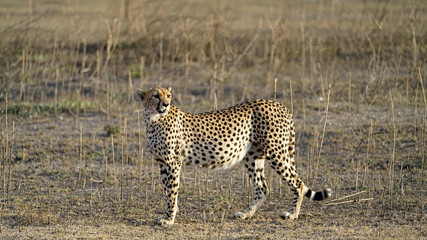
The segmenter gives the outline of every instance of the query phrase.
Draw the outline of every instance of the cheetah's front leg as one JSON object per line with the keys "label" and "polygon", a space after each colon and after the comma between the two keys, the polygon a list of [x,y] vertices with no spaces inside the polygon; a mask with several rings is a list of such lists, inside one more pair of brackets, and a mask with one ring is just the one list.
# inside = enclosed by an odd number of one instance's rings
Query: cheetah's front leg
{"label": "cheetah's front leg", "polygon": [[179,162],[174,162],[171,164],[166,164],[163,162],[160,166],[160,172],[165,194],[166,194],[165,198],[167,202],[167,207],[165,215],[165,218],[161,218],[158,222],[163,226],[166,226],[174,224],[175,217],[178,209],[177,202],[179,184],[179,180],[181,165]]}

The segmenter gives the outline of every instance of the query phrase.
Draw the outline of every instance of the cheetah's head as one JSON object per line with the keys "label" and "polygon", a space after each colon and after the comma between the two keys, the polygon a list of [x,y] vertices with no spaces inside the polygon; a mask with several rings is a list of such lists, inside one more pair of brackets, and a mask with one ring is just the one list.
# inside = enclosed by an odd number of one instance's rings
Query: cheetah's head
{"label": "cheetah's head", "polygon": [[159,87],[155,87],[147,91],[138,88],[136,92],[139,98],[142,100],[144,108],[150,110],[152,114],[156,115],[158,114],[161,116],[165,116],[169,110],[170,108],[171,99],[171,95],[170,88],[168,89],[163,88]]}

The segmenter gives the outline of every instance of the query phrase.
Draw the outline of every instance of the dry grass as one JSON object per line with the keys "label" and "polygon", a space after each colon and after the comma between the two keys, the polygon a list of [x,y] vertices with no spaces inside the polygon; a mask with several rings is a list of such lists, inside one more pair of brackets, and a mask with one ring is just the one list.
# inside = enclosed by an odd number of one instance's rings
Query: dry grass
{"label": "dry grass", "polygon": [[[427,113],[426,96],[427,10],[423,1],[239,1],[98,1],[9,1],[0,2],[0,185],[0,231],[3,238],[125,238],[222,239],[333,238],[401,238],[418,239],[426,237],[426,149]],[[297,164],[304,181],[316,189],[331,186],[335,201],[318,204],[304,202],[300,219],[292,222],[281,221],[278,214],[291,206],[289,189],[273,174],[266,172],[272,195],[251,221],[231,220],[232,213],[244,209],[251,201],[251,184],[243,168],[219,172],[185,166],[179,200],[178,224],[169,230],[157,226],[154,220],[164,209],[157,167],[143,147],[145,136],[138,105],[133,96],[135,87],[147,88],[155,85],[172,86],[176,104],[188,111],[199,112],[232,105],[245,100],[257,98],[277,99],[293,110],[297,127]]]}

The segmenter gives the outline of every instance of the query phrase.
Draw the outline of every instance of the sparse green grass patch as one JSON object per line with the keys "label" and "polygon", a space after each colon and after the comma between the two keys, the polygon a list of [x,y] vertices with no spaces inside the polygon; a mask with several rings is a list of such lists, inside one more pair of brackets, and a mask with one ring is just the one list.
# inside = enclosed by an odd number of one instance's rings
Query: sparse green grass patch
{"label": "sparse green grass patch", "polygon": [[[59,103],[39,103],[23,102],[13,103],[7,106],[7,114],[14,115],[28,116],[29,115],[50,115],[60,113],[68,113],[91,112],[95,112],[99,111],[101,104],[95,102],[87,101],[62,101]],[[6,107],[2,107],[0,110],[0,114],[6,114]]]}

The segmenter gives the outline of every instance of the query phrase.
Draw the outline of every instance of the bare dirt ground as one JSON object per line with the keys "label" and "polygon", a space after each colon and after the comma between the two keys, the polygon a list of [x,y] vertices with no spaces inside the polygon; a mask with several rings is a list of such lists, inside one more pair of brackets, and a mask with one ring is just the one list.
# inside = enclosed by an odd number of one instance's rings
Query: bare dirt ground
{"label": "bare dirt ground", "polygon": [[[418,170],[420,163],[415,159],[407,161],[406,156],[419,147],[416,142],[402,140],[396,150],[406,161],[396,163],[395,175],[402,175],[395,183],[392,194],[388,193],[387,177],[392,146],[389,136],[387,112],[367,106],[362,115],[356,111],[349,113],[329,114],[325,141],[316,179],[312,176],[316,162],[308,164],[312,137],[310,131],[302,131],[302,118],[296,117],[298,136],[298,167],[303,179],[316,189],[331,186],[333,190],[332,200],[363,191],[360,195],[344,199],[355,201],[334,205],[327,205],[329,201],[318,203],[304,201],[300,218],[294,222],[280,219],[280,212],[291,207],[291,195],[285,185],[279,185],[279,179],[267,169],[267,178],[272,192],[266,203],[252,219],[243,221],[232,219],[232,214],[247,207],[251,201],[252,193],[244,168],[239,165],[228,171],[212,171],[186,166],[182,177],[183,185],[180,190],[177,224],[169,228],[158,226],[155,219],[161,216],[165,205],[162,201],[162,192],[159,183],[157,165],[153,164],[149,154],[144,154],[141,164],[138,160],[138,123],[136,112],[123,113],[127,118],[128,140],[123,144],[129,155],[128,162],[120,163],[122,154],[121,140],[115,140],[115,169],[112,160],[111,139],[102,127],[108,124],[105,114],[83,114],[77,117],[62,114],[51,117],[34,117],[30,119],[8,119],[15,122],[15,150],[26,149],[25,156],[15,156],[13,168],[12,190],[3,203],[2,216],[2,238],[88,238],[125,239],[132,238],[165,239],[281,239],[330,238],[421,239],[426,237],[425,208],[425,171]],[[373,147],[367,154],[368,140],[357,136],[360,131],[363,135],[370,119],[375,121],[374,134],[370,140]],[[317,112],[307,112],[305,125],[307,129],[316,128],[321,117]],[[403,129],[408,126],[408,109],[398,109],[395,121]],[[80,160],[80,133],[83,152]],[[119,123],[121,119],[111,119],[110,123]],[[369,163],[363,158],[370,153]]]}

